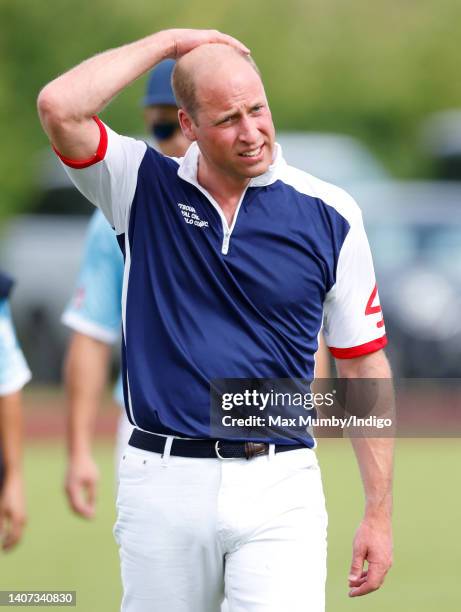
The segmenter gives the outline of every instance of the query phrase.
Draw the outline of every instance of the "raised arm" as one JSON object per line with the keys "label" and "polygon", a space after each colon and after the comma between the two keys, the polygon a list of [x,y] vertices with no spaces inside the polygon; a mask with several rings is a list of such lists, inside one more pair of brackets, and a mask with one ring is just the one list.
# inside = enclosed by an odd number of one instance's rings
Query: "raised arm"
{"label": "raised arm", "polygon": [[[361,596],[376,590],[383,584],[385,576],[392,564],[392,491],[394,438],[356,437],[352,436],[351,439],[361,473],[365,494],[365,513],[354,537],[352,562],[349,577],[350,597]],[[383,350],[353,359],[337,359],[336,364],[340,378],[387,379],[378,389],[381,393],[380,402],[380,411],[386,411],[390,416],[393,412],[393,395],[390,388],[391,371]],[[364,571],[365,560],[369,567]]]}
{"label": "raised arm", "polygon": [[232,37],[214,30],[198,30],[174,29],[162,31],[121,47],[106,51],[87,60],[52,81],[43,88],[38,97],[38,110],[42,126],[52,142],[62,155],[76,160],[90,158],[97,151],[100,135],[98,127],[92,118],[100,112],[117,94],[143,74],[165,58],[178,58],[199,45],[208,43],[219,42],[233,45],[243,53],[247,53],[248,49],[238,41]]}

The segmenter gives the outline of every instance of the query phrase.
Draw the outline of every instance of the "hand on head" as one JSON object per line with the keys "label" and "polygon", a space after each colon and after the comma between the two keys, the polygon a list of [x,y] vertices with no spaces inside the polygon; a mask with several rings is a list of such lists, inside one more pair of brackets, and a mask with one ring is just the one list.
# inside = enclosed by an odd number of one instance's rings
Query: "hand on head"
{"label": "hand on head", "polygon": [[178,59],[196,47],[204,44],[215,43],[220,43],[229,45],[235,48],[243,54],[249,54],[250,50],[242,43],[233,37],[215,30],[176,29],[167,31],[173,37],[173,45],[170,53],[168,57]]}

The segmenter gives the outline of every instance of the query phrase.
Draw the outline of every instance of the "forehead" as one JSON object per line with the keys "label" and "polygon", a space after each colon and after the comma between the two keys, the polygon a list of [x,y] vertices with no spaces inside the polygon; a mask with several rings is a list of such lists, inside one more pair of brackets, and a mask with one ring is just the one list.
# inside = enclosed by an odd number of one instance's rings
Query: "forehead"
{"label": "forehead", "polygon": [[196,92],[197,100],[200,110],[207,110],[213,112],[223,112],[239,106],[250,105],[257,101],[265,100],[265,94],[263,85],[259,76],[252,66],[244,60],[228,63],[215,72],[214,76],[205,72],[198,74],[196,78]]}

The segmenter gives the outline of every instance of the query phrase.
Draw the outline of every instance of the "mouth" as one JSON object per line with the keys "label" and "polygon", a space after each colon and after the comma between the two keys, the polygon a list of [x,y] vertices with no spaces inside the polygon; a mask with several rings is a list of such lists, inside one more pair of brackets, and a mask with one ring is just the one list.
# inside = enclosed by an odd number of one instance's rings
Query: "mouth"
{"label": "mouth", "polygon": [[239,156],[249,160],[259,160],[263,155],[264,144],[263,144],[258,147],[239,153]]}

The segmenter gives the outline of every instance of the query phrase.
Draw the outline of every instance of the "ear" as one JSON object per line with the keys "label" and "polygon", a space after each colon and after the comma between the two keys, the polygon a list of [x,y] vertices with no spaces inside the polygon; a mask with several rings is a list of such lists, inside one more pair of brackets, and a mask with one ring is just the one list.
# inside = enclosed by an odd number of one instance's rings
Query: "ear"
{"label": "ear", "polygon": [[184,135],[188,140],[192,142],[196,141],[195,126],[194,121],[186,111],[181,108],[178,111],[178,118],[181,129]]}

